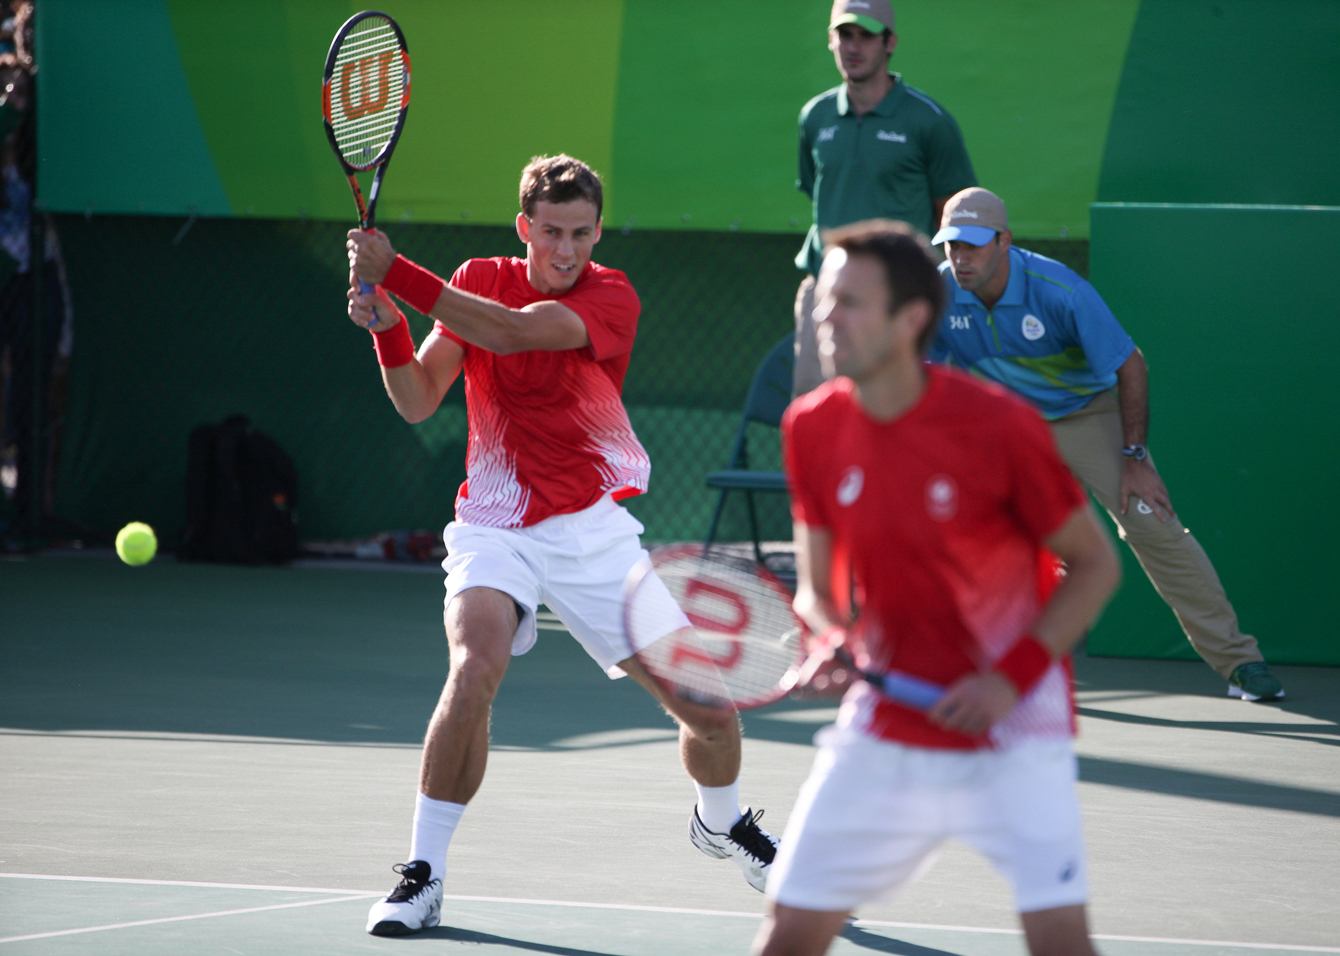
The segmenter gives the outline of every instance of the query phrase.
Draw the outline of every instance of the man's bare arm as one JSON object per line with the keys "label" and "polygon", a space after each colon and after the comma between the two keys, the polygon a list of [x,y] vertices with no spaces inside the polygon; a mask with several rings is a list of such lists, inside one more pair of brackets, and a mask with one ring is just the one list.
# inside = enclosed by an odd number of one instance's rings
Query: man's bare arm
{"label": "man's bare arm", "polygon": [[833,627],[843,625],[843,620],[832,594],[832,537],[829,529],[813,528],[799,521],[793,523],[797,572],[797,592],[793,604],[796,614],[805,624],[812,634],[819,635]]}
{"label": "man's bare arm", "polygon": [[1108,537],[1090,506],[1086,504],[1075,510],[1059,530],[1046,540],[1046,546],[1066,564],[1066,572],[1034,625],[1033,634],[1057,659],[1068,654],[1096,620],[1119,583],[1121,576],[1120,564]]}
{"label": "man's bare arm", "polygon": [[[521,309],[511,309],[498,303],[444,284],[437,301],[428,314],[466,341],[497,354],[508,354],[532,350],[557,351],[581,348],[591,345],[584,321],[576,313],[557,301],[536,302]],[[356,230],[349,232],[348,246],[352,270],[364,281],[375,285],[383,281],[396,257],[396,252],[383,232],[366,233]]]}
{"label": "man's bare arm", "polygon": [[[1148,369],[1142,354],[1137,347],[1117,371],[1117,390],[1122,424],[1123,438],[1125,446],[1144,445],[1147,440],[1149,413],[1148,384]],[[1120,512],[1126,515],[1131,497],[1138,498],[1152,508],[1160,521],[1167,521],[1174,513],[1166,486],[1148,458],[1138,461],[1128,455],[1124,461],[1119,494]]]}
{"label": "man's bare arm", "polygon": [[932,233],[938,231],[942,221],[944,209],[952,195],[933,199],[933,207],[934,211]]}
{"label": "man's bare arm", "polygon": [[[1120,580],[1120,566],[1112,547],[1088,504],[1076,509],[1057,532],[1046,540],[1046,545],[1067,564],[1067,574],[1057,587],[1035,623],[1032,634],[1056,660],[1067,654],[1096,619]],[[979,736],[1008,715],[1020,696],[1015,686],[1000,670],[991,669],[964,677],[953,685],[927,715],[932,721],[946,728],[972,736]]]}
{"label": "man's bare arm", "polygon": [[1140,350],[1136,348],[1117,370],[1117,388],[1122,424],[1124,444],[1128,446],[1146,443],[1149,417],[1148,390],[1148,371],[1146,363]]}
{"label": "man's bare arm", "polygon": [[[464,352],[460,345],[447,337],[432,333],[423,342],[414,358],[406,364],[393,368],[381,367],[384,385],[396,409],[407,422],[416,423],[424,420],[434,413],[462,367]],[[349,314],[352,322],[369,329],[375,309],[377,335],[399,334],[391,331],[398,324],[405,321],[403,316],[380,289],[366,296],[359,292],[357,280],[351,273]]]}

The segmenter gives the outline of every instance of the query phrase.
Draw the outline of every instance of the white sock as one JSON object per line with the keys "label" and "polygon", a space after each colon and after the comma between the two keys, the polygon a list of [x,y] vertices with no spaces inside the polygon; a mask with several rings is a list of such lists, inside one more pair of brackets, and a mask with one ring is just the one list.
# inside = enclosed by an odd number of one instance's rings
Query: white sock
{"label": "white sock", "polygon": [[417,796],[409,861],[424,860],[431,866],[431,878],[443,879],[448,848],[455,830],[466,807],[462,804],[433,799],[420,792]]}
{"label": "white sock", "polygon": [[727,833],[743,814],[738,805],[738,780],[727,786],[719,787],[707,787],[695,782],[698,795],[697,813],[704,825],[710,830],[717,833]]}

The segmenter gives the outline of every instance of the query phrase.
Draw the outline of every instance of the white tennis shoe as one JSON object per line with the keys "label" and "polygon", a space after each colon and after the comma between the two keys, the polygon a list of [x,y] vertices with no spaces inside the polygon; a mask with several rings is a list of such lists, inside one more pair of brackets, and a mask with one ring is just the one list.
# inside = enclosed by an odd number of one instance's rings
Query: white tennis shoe
{"label": "white tennis shoe", "polygon": [[726,834],[710,831],[702,822],[695,807],[689,826],[689,835],[694,845],[705,854],[714,858],[734,860],[743,872],[746,880],[754,889],[763,892],[767,875],[776,853],[777,839],[759,826],[757,821],[762,817],[763,811],[752,812],[749,808],[745,808],[741,817]]}
{"label": "white tennis shoe", "polygon": [[442,884],[440,879],[430,879],[431,867],[427,862],[420,860],[404,864],[397,864],[392,869],[403,877],[398,885],[389,896],[373,905],[369,913],[367,933],[379,936],[397,936],[410,934],[439,925],[442,896]]}

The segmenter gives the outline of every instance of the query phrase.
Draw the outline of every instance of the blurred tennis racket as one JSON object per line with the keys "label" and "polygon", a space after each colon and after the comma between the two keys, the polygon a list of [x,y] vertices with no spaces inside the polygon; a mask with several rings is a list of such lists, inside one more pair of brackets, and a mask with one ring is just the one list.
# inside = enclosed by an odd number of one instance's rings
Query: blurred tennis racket
{"label": "blurred tennis racket", "polygon": [[[897,671],[878,673],[858,667],[847,650],[840,645],[820,647],[782,679],[783,692],[813,687],[822,690],[824,680],[842,684],[848,676],[841,673],[843,669],[872,685],[886,697],[917,710],[929,711],[945,693],[944,687],[912,675]],[[826,672],[824,667],[831,662],[835,665]]]}
{"label": "blurred tennis racket", "polygon": [[[388,15],[374,10],[356,14],[344,23],[335,36],[326,59],[323,76],[323,118],[329,141],[348,179],[357,207],[360,229],[370,232],[374,228],[376,205],[385,171],[404,124],[410,96],[410,62],[405,38],[398,24]],[[375,170],[366,203],[355,173]],[[369,294],[374,287],[359,280],[362,293]]]}
{"label": "blurred tennis racket", "polygon": [[[748,709],[764,706],[789,693],[782,680],[804,660],[799,625],[791,607],[792,594],[772,573],[752,560],[733,556],[718,549],[705,552],[701,545],[672,545],[656,550],[629,575],[625,596],[625,628],[636,655],[648,672],[674,695],[712,706]],[[693,626],[676,629],[681,610]]]}

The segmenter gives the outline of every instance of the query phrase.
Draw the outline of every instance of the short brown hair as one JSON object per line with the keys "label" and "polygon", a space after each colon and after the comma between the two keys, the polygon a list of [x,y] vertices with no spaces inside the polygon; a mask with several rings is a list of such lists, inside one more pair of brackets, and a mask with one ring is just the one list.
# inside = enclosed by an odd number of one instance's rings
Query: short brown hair
{"label": "short brown hair", "polygon": [[522,173],[520,185],[520,203],[522,211],[528,218],[533,216],[536,204],[541,201],[562,204],[583,198],[594,204],[599,218],[603,208],[603,187],[598,174],[583,162],[565,154],[533,157]]}
{"label": "short brown hair", "polygon": [[825,251],[839,247],[851,255],[864,255],[875,259],[883,265],[890,296],[889,314],[896,314],[904,305],[919,299],[926,301],[931,311],[931,319],[918,337],[918,351],[924,354],[938,330],[946,302],[945,286],[925,236],[904,222],[885,220],[867,220],[824,233]]}

